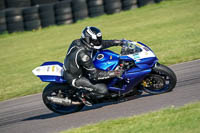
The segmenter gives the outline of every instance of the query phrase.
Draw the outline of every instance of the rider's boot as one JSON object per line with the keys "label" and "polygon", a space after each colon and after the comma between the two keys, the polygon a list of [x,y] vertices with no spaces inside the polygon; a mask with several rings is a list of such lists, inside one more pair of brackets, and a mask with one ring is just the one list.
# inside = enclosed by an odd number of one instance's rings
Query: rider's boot
{"label": "rider's boot", "polygon": [[86,93],[82,92],[79,94],[79,98],[82,102],[84,104],[87,106],[92,106],[93,105],[91,101],[90,103],[90,98],[88,97]]}

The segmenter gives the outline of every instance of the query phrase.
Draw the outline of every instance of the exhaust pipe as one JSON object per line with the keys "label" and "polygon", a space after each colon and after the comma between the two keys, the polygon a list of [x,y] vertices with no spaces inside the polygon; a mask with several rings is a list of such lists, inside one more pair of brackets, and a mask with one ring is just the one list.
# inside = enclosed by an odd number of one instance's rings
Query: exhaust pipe
{"label": "exhaust pipe", "polygon": [[54,103],[66,106],[76,105],[80,105],[81,103],[82,102],[78,102],[72,101],[73,100],[66,98],[68,97],[64,98],[52,97],[47,97],[48,100]]}

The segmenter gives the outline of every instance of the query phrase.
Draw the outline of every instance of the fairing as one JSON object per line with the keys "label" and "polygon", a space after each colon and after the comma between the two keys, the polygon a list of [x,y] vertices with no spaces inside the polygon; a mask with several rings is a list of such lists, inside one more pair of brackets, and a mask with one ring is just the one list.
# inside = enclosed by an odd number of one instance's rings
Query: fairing
{"label": "fairing", "polygon": [[[103,50],[99,52],[95,55],[94,62],[96,68],[107,71],[112,70],[114,70],[119,64],[119,62],[123,60],[124,61],[134,62],[136,66],[128,70],[122,75],[122,79],[116,78],[113,79],[108,85],[108,89],[114,91],[124,93],[130,90],[131,89],[144,79],[145,76],[151,72],[151,69],[155,64],[158,60],[157,58],[151,49],[144,44],[143,44],[139,42],[131,42],[133,46],[131,47],[139,49],[140,52],[136,52],[131,54],[125,55],[120,55],[113,52],[109,50]],[[115,85],[120,83],[119,82],[123,82],[123,86],[118,87]]]}
{"label": "fairing", "polygon": [[41,81],[46,82],[50,82],[63,83],[67,82],[63,79],[62,74],[63,76],[63,67],[62,69],[63,64],[59,62],[53,61],[49,62],[46,62],[44,63],[40,66],[36,68],[32,71],[35,75],[41,79]]}
{"label": "fairing", "polygon": [[101,70],[103,70],[108,71],[113,70],[117,67],[120,60],[127,61],[133,61],[137,67],[141,68],[142,69],[147,69],[153,66],[158,60],[154,53],[149,47],[144,44],[140,42],[131,42],[137,49],[141,49],[141,52],[138,52],[126,55],[120,55],[109,50],[102,50],[96,53],[95,57],[94,58],[94,63],[95,67]]}
{"label": "fairing", "polygon": [[119,55],[109,50],[103,50],[101,51],[96,53],[96,55],[94,57],[94,64],[96,68],[102,70],[107,71],[114,70],[118,64],[119,62]]}

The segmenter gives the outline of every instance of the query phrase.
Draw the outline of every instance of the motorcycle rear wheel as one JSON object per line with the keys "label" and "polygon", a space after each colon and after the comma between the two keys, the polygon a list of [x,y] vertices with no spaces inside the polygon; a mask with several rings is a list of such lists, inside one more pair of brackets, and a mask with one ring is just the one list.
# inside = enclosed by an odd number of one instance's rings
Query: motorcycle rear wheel
{"label": "motorcycle rear wheel", "polygon": [[[76,112],[81,110],[84,106],[84,104],[76,105],[66,106],[54,103],[47,99],[49,98],[46,97],[55,96],[61,98],[63,98],[64,95],[71,95],[66,93],[68,93],[67,91],[67,87],[69,86],[62,84],[51,83],[47,85],[44,90],[42,94],[43,101],[47,108],[56,113],[63,114],[68,114]],[[79,99],[74,99],[77,100]],[[69,89],[68,90],[69,92]]]}
{"label": "motorcycle rear wheel", "polygon": [[145,78],[142,83],[143,90],[148,93],[153,94],[160,94],[172,91],[175,87],[176,86],[177,78],[174,72],[168,67],[160,64],[156,64],[151,73],[145,77]]}

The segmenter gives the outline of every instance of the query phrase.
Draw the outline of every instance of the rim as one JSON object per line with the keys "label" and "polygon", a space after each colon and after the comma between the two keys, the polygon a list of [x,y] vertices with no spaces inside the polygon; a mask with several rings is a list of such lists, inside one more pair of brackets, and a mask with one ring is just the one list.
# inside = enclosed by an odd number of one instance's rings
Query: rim
{"label": "rim", "polygon": [[143,86],[145,90],[156,93],[160,93],[167,92],[169,90],[171,81],[169,76],[164,74],[156,75],[158,74],[150,74],[147,78],[146,77],[144,81],[143,79]]}

